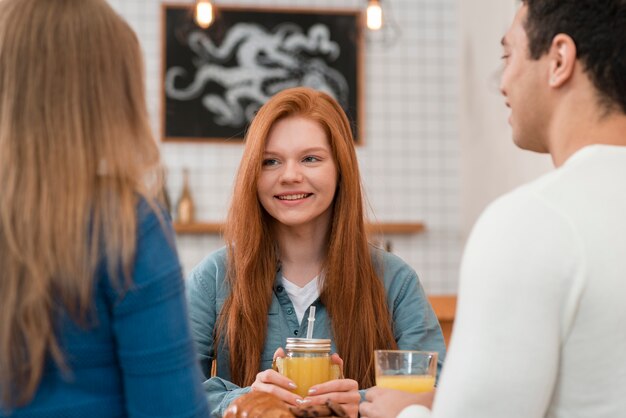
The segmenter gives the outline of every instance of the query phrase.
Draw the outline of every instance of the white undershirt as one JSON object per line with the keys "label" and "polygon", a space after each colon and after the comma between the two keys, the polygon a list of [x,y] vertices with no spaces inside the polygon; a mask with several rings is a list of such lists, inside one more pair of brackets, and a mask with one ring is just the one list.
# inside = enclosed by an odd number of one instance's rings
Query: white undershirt
{"label": "white undershirt", "polygon": [[319,281],[319,275],[318,275],[303,287],[301,287],[289,281],[286,277],[282,276],[282,284],[286,291],[294,307],[298,321],[298,323],[301,323],[305,312],[308,308],[319,296],[319,289],[318,285]]}

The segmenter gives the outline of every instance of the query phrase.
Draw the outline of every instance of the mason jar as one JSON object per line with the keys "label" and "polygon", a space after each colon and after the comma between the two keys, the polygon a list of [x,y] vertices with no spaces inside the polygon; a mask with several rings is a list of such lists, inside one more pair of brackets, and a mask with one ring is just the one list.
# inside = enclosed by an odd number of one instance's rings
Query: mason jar
{"label": "mason jar", "polygon": [[286,356],[282,361],[282,369],[281,373],[293,381],[298,386],[293,392],[303,397],[307,397],[310,387],[339,377],[338,366],[332,367],[330,358],[331,346],[331,339],[323,339],[287,338],[285,349]]}

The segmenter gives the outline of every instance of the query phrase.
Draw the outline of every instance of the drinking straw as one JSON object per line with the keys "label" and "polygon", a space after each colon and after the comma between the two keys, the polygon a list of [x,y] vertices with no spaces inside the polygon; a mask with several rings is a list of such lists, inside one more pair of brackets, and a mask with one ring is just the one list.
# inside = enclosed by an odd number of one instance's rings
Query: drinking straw
{"label": "drinking straw", "polygon": [[316,306],[311,306],[310,309],[308,319],[307,333],[306,338],[310,340],[313,336],[313,332],[315,317]]}

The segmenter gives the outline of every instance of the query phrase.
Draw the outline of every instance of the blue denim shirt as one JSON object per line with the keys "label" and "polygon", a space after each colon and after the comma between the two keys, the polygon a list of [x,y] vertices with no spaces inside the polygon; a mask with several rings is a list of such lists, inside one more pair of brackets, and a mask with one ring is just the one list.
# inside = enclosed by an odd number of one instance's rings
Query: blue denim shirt
{"label": "blue denim shirt", "polygon": [[[238,397],[250,391],[249,387],[241,388],[230,381],[228,347],[221,347],[216,353],[213,347],[213,332],[223,304],[228,294],[228,288],[225,280],[226,268],[226,247],[207,256],[190,274],[187,286],[192,332],[202,370],[207,379],[204,383],[212,416],[220,417],[231,402]],[[394,335],[399,349],[409,349],[439,352],[439,369],[445,356],[445,344],[438,321],[426,297],[415,271],[400,258],[384,251],[372,248],[372,256],[377,270],[382,272],[387,301],[392,316]],[[298,322],[294,307],[285,290],[280,284],[281,272],[278,270],[268,316],[267,335],[261,359],[260,371],[271,368],[274,353],[278,347],[283,347],[287,337],[302,337],[306,336],[308,308],[304,315],[302,323]],[[316,317],[313,338],[332,338],[332,327],[325,307],[318,298],[313,304],[316,308]],[[211,366],[213,358],[217,358],[217,377],[211,377]],[[337,351],[333,340],[332,353]]]}

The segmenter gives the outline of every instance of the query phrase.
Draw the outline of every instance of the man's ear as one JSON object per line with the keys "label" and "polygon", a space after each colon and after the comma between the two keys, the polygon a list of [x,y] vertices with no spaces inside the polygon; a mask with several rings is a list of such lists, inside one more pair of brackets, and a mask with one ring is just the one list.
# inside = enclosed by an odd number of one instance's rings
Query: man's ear
{"label": "man's ear", "polygon": [[548,54],[550,62],[549,67],[549,85],[552,87],[559,87],[566,83],[572,76],[575,67],[577,56],[576,46],[574,40],[568,35],[560,33],[554,37]]}

